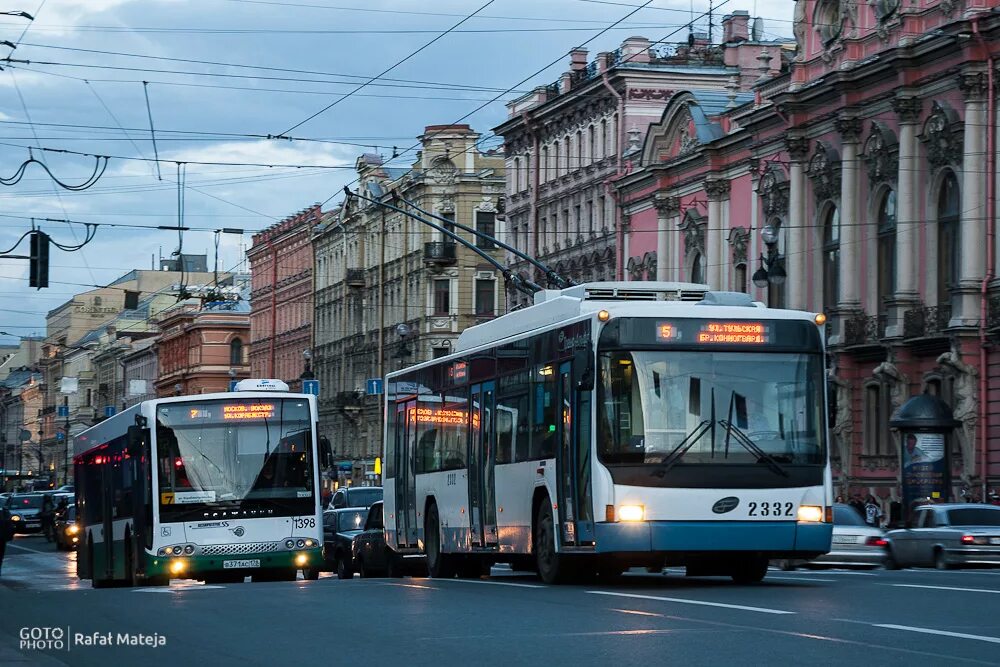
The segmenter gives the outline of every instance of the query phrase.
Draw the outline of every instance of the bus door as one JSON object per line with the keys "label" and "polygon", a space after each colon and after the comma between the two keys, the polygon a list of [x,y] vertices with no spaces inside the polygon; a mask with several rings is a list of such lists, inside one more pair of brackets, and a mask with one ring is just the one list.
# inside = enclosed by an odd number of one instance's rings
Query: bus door
{"label": "bus door", "polygon": [[417,429],[416,411],[417,401],[412,400],[397,404],[395,463],[395,506],[396,538],[398,546],[417,547],[416,495],[415,474],[414,470]]}
{"label": "bus door", "polygon": [[495,402],[495,383],[489,382],[475,385],[471,389],[470,402],[470,417],[471,423],[468,462],[469,482],[470,527],[473,545],[483,547],[497,546],[497,536],[495,492],[495,431],[494,424]]}
{"label": "bus door", "polygon": [[[101,486],[100,492],[101,514],[102,519],[101,526],[102,541],[99,547],[95,547],[95,551],[99,550],[103,557],[104,572],[100,573],[100,578],[113,578],[115,569],[114,554],[114,506],[113,497],[115,484],[112,478],[114,474],[113,465],[109,456],[105,456],[103,463],[98,466]],[[98,578],[98,573],[94,571],[94,578]]]}
{"label": "bus door", "polygon": [[557,417],[557,439],[558,447],[557,456],[558,500],[561,543],[570,546],[578,544],[576,491],[575,478],[577,448],[575,444],[577,440],[576,423],[577,404],[571,362],[566,362],[559,366],[559,389],[557,393],[559,410]]}

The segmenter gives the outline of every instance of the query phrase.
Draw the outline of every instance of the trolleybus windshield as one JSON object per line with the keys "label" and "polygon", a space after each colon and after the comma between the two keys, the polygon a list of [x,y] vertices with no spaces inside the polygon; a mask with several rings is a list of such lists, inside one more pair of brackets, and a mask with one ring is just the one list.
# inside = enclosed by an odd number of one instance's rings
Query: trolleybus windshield
{"label": "trolleybus windshield", "polygon": [[232,512],[240,516],[285,516],[312,513],[315,501],[310,414],[308,402],[300,399],[258,398],[163,404],[157,408],[156,441],[158,464],[160,514],[162,521],[202,518],[207,510]]}

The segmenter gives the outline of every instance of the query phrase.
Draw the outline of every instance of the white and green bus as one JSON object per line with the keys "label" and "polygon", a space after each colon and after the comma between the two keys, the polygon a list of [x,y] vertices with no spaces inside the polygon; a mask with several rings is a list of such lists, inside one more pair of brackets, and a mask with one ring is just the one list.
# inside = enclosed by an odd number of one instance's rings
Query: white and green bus
{"label": "white and green bus", "polygon": [[300,569],[306,579],[316,579],[322,559],[322,531],[319,476],[320,451],[328,464],[330,446],[319,447],[316,434],[317,406],[313,395],[289,393],[287,385],[276,380],[246,380],[237,384],[235,392],[161,398],[142,402],[86,430],[73,439],[80,538],[77,574],[97,588],[112,585],[165,585],[173,578],[188,578],[214,582],[242,582],[247,575],[254,581],[295,579]]}

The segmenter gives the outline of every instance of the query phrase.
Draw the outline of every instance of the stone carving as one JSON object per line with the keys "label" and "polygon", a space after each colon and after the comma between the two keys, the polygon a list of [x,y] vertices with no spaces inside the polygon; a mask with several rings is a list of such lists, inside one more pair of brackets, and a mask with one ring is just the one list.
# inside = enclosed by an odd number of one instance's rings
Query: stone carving
{"label": "stone carving", "polygon": [[[908,378],[896,367],[891,351],[889,358],[873,370],[873,377],[879,381],[889,391],[890,407],[890,419],[908,397]],[[893,430],[893,452],[900,452],[899,432]]]}
{"label": "stone carving", "polygon": [[680,198],[661,193],[657,193],[654,197],[654,205],[659,214],[669,217],[674,217],[678,215],[680,211]]}
{"label": "stone carving", "polygon": [[841,21],[846,21],[850,22],[851,28],[847,36],[852,38],[857,36],[858,20],[858,7],[857,0],[840,0],[840,17]]}
{"label": "stone carving", "polygon": [[695,252],[704,254],[705,238],[705,227],[704,222],[698,214],[690,210],[685,215],[683,221],[679,227],[684,235],[684,242],[685,254],[689,255]]}
{"label": "stone carving", "polygon": [[491,197],[487,196],[483,196],[481,202],[475,208],[475,210],[485,212],[497,212],[497,208],[494,201]]}
{"label": "stone carving", "polygon": [[921,137],[926,145],[928,160],[932,167],[937,168],[949,165],[960,165],[963,157],[963,141],[960,131],[955,128],[960,127],[960,122],[953,109],[936,101],[932,105],[931,114],[925,122],[923,132]]}
{"label": "stone carving", "polygon": [[834,120],[835,129],[841,134],[842,140],[847,143],[852,143],[860,141],[862,130],[862,123],[861,119],[853,116],[840,116]]}
{"label": "stone carving", "polygon": [[901,124],[910,124],[918,122],[922,109],[922,100],[917,97],[906,96],[908,97],[897,97],[892,100],[892,107],[898,117]]}
{"label": "stone carving", "polygon": [[758,192],[761,198],[767,218],[787,215],[789,202],[788,197],[788,183],[783,174],[778,167],[773,165],[766,170],[759,183]]}
{"label": "stone carving", "polygon": [[939,4],[939,8],[944,15],[950,17],[954,11],[956,6],[956,0],[941,0]]}
{"label": "stone carving", "polygon": [[436,207],[436,211],[440,213],[455,213],[455,204],[454,199],[450,196],[443,196]]}
{"label": "stone carving", "polygon": [[874,121],[871,132],[864,145],[864,159],[866,164],[871,185],[894,182],[898,175],[898,142],[893,132],[880,123]]}
{"label": "stone carving", "polygon": [[807,157],[809,150],[809,141],[805,137],[791,136],[786,136],[785,141],[787,151],[793,161],[799,161],[803,160]]}
{"label": "stone carving", "polygon": [[643,258],[643,268],[645,275],[645,280],[655,280],[657,275],[657,264],[658,258],[656,252],[654,251],[645,254]]}
{"label": "stone carving", "polygon": [[801,61],[805,59],[806,40],[808,27],[807,12],[807,0],[796,0],[793,16],[793,32],[797,47],[796,60]]}
{"label": "stone carving", "polygon": [[628,88],[628,99],[652,101],[659,100],[668,100],[674,95],[676,91],[672,89],[640,88]]}
{"label": "stone carving", "polygon": [[453,163],[446,157],[439,157],[433,161],[428,171],[430,178],[435,182],[442,185],[451,184],[455,182],[457,175],[457,169]]}
{"label": "stone carving", "polygon": [[973,71],[969,72],[961,72],[959,79],[959,87],[967,101],[981,101],[985,99],[988,88],[987,73],[980,71]]}
{"label": "stone carving", "polygon": [[824,142],[817,142],[816,149],[808,164],[807,175],[811,178],[814,197],[817,205],[825,200],[838,198],[841,190],[839,157],[833,149]]}
{"label": "stone carving", "polygon": [[836,410],[835,421],[832,431],[841,463],[841,469],[847,472],[851,468],[850,464],[852,452],[854,424],[851,402],[852,394],[851,384],[845,380],[837,376],[835,369],[831,368],[828,372],[828,380],[831,385],[836,397]]}
{"label": "stone carving", "polygon": [[970,483],[974,467],[976,442],[975,438],[979,408],[977,380],[978,370],[963,362],[959,351],[953,347],[952,350],[939,356],[937,360],[943,371],[953,377],[953,416],[961,424],[956,434],[959,444],[963,462],[962,482]]}
{"label": "stone carving", "polygon": [[679,151],[678,155],[684,155],[696,151],[700,146],[699,141],[689,133],[688,128],[684,128],[680,131],[679,144]]}
{"label": "stone carving", "polygon": [[734,266],[747,262],[749,236],[749,232],[747,228],[740,226],[732,229],[729,236],[729,241],[732,251],[732,260]]}
{"label": "stone carving", "polygon": [[710,179],[705,181],[704,187],[709,201],[721,201],[729,197],[731,186],[729,180],[717,179]]}
{"label": "stone carving", "polygon": [[877,21],[876,32],[880,38],[884,40],[888,37],[888,22],[896,13],[899,7],[901,0],[868,0],[868,4],[872,7]]}
{"label": "stone carving", "polygon": [[841,8],[841,0],[820,0],[817,4],[813,14],[813,24],[815,31],[819,34],[824,47],[828,48],[840,37],[844,18]]}

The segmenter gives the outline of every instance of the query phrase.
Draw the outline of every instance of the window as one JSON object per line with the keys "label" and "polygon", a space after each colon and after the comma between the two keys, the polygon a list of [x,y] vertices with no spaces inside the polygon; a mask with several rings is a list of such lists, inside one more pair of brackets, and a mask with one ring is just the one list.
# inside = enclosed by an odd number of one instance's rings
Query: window
{"label": "window", "polygon": [[593,125],[588,126],[588,141],[587,162],[588,164],[593,162],[596,156],[595,145],[595,129]]}
{"label": "window", "polygon": [[578,238],[581,236],[582,231],[581,208],[580,204],[574,207],[574,236]]}
{"label": "window", "polygon": [[432,359],[438,359],[447,356],[450,352],[449,348],[440,347],[432,348]]}
{"label": "window", "polygon": [[433,284],[433,311],[434,315],[449,315],[451,311],[450,279],[445,278],[443,279],[434,279]]}
{"label": "window", "polygon": [[[455,212],[444,212],[439,215],[450,222],[442,223],[443,228],[450,232],[455,233],[455,228],[454,224],[455,218]],[[453,238],[447,235],[443,234],[444,238],[443,240],[447,242],[454,242]],[[371,245],[374,249],[375,246],[375,241],[373,239]]]}
{"label": "window", "polygon": [[561,172],[563,174],[568,174],[572,167],[571,150],[571,140],[568,135],[564,140],[564,161]]}
{"label": "window", "polygon": [[243,365],[243,345],[242,340],[238,338],[234,338],[230,344],[230,365]]}
{"label": "window", "polygon": [[496,233],[496,215],[494,212],[482,211],[476,211],[476,230],[486,235],[486,237],[477,235],[476,242],[477,247],[483,249],[493,249],[497,247],[493,239]]}
{"label": "window", "polygon": [[479,317],[493,317],[495,314],[495,281],[491,279],[476,279],[475,284],[475,314]]}
{"label": "window", "polygon": [[839,299],[839,245],[840,229],[839,210],[833,206],[825,215],[823,229],[823,305],[826,310],[836,306]]}
{"label": "window", "polygon": [[532,433],[529,450],[529,461],[554,457],[556,451],[557,387],[557,374],[555,365],[549,365],[536,367],[532,379],[532,387],[533,391],[531,412]]}
{"label": "window", "polygon": [[549,152],[547,147],[543,147],[541,150],[541,157],[539,165],[541,173],[541,181],[546,182],[549,178],[548,172],[549,162]]}
{"label": "window", "polygon": [[601,159],[608,154],[607,147],[607,121],[602,119],[600,126],[600,132],[599,155]]}
{"label": "window", "polygon": [[703,284],[705,280],[704,262],[704,258],[702,254],[696,252],[692,258],[691,275],[691,282],[701,284]]}
{"label": "window", "polygon": [[878,237],[877,304],[877,312],[883,316],[887,313],[887,301],[892,298],[895,292],[896,284],[895,278],[896,270],[896,195],[893,190],[888,190],[882,196],[878,211],[878,225],[877,229]]}
{"label": "window", "polygon": [[747,276],[747,267],[746,263],[740,263],[736,265],[734,275],[734,290],[741,292],[747,292],[748,287]]}
{"label": "window", "polygon": [[951,306],[951,290],[958,286],[960,259],[959,253],[960,193],[958,183],[954,173],[949,172],[942,184],[938,199],[937,264],[938,268],[937,287],[937,305]]}
{"label": "window", "polygon": [[575,147],[576,153],[574,163],[570,166],[574,170],[582,168],[584,164],[584,150],[583,135],[582,131],[577,131],[575,138]]}
{"label": "window", "polygon": [[593,201],[587,201],[586,206],[586,227],[585,231],[589,234],[593,233],[594,229],[594,208]]}
{"label": "window", "polygon": [[543,216],[540,219],[538,232],[539,240],[538,244],[543,253],[547,251],[547,227],[548,223],[547,218]]}
{"label": "window", "polygon": [[891,438],[889,431],[889,421],[892,410],[889,401],[889,388],[880,383],[873,382],[865,386],[864,398],[864,432],[863,453],[870,455],[890,454]]}
{"label": "window", "polygon": [[553,144],[553,154],[551,174],[553,178],[559,176],[560,160],[560,143],[557,139]]}

